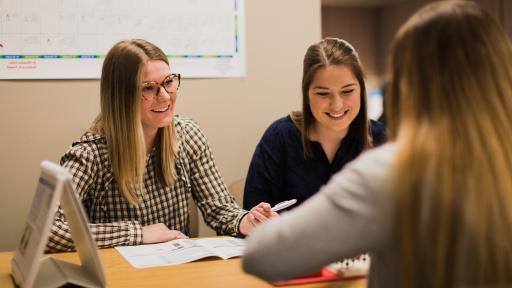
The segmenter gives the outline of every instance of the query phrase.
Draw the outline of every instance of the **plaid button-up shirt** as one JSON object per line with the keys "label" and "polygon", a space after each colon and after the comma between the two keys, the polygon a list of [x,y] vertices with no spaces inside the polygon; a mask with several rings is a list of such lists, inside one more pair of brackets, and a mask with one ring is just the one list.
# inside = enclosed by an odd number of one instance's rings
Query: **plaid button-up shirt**
{"label": "plaid button-up shirt", "polygon": [[[76,192],[84,207],[89,219],[91,232],[99,248],[142,244],[142,226],[159,223],[163,223],[170,229],[189,234],[189,218],[188,203],[190,194],[202,213],[206,223],[220,234],[236,236],[240,234],[238,229],[240,220],[247,212],[237,206],[233,198],[229,193],[214,162],[212,152],[204,135],[196,123],[189,119],[176,116],[174,120],[179,149],[175,164],[177,176],[172,186],[165,186],[158,182],[155,169],[156,161],[155,148],[147,158],[143,183],[146,190],[138,207],[130,205],[120,193],[111,166],[106,140],[102,135],[87,132],[73,145],[61,159],[61,165],[69,170],[72,176]],[[58,209],[47,246],[49,252],[74,250],[69,228],[61,209]]]}

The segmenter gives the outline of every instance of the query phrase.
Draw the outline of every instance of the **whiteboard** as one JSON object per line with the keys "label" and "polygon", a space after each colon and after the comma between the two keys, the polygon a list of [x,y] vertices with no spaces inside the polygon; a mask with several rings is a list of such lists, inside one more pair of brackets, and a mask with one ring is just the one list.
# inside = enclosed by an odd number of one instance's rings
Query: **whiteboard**
{"label": "whiteboard", "polygon": [[166,53],[171,63],[171,71],[189,78],[232,77],[244,77],[246,73],[245,56],[245,32],[244,0],[52,0],[0,0],[0,79],[96,79],[100,78],[103,59],[110,48],[119,41],[125,39],[142,38],[155,44]]}

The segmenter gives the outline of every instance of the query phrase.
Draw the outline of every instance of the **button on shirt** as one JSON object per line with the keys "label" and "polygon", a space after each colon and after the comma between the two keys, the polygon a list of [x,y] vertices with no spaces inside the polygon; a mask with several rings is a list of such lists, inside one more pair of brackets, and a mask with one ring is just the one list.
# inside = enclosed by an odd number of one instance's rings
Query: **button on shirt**
{"label": "button on shirt", "polygon": [[[301,133],[289,115],[277,120],[269,126],[256,148],[248,171],[244,193],[244,208],[248,209],[262,202],[269,202],[272,206],[282,201],[293,199],[297,199],[298,203],[291,208],[295,207],[317,192],[322,185],[326,184],[333,174],[339,171],[349,162],[356,158],[361,152],[359,140],[349,132],[340,145],[331,163],[329,161],[320,143],[310,140],[313,156],[305,159]],[[371,120],[370,126],[374,147],[387,141],[386,129],[381,123]]]}
{"label": "button on shirt", "polygon": [[[175,162],[177,177],[171,187],[158,182],[156,175],[156,149],[153,150],[147,158],[143,182],[145,190],[138,207],[132,206],[120,193],[111,166],[106,139],[101,135],[89,132],[85,133],[68,151],[61,159],[61,165],[69,170],[72,176],[76,192],[84,207],[89,219],[91,232],[99,248],[142,244],[142,226],[159,223],[164,223],[170,230],[178,230],[189,235],[189,220],[188,202],[191,195],[203,215],[206,223],[220,234],[236,236],[240,235],[238,229],[240,220],[247,212],[239,208],[227,189],[214,162],[211,150],[205,136],[194,121],[176,116],[174,122],[178,144],[178,154]],[[49,252],[74,250],[74,246],[61,209],[58,209],[47,246]]]}

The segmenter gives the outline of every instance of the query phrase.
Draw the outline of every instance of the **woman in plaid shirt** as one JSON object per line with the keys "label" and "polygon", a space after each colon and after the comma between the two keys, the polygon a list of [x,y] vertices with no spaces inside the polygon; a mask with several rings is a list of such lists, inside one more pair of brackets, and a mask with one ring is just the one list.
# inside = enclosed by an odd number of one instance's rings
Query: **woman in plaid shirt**
{"label": "woman in plaid shirt", "polygon": [[[201,211],[206,223],[220,234],[236,236],[248,235],[254,226],[276,215],[267,203],[260,203],[248,212],[238,207],[224,184],[213,159],[212,152],[204,135],[193,120],[173,115],[181,75],[171,73],[168,60],[162,50],[145,40],[137,39],[118,42],[108,53],[103,64],[101,82],[101,112],[81,138],[75,142],[61,159],[61,165],[69,170],[72,175],[76,191],[89,217],[91,232],[100,248],[160,242],[187,237],[189,224],[188,202],[190,194]],[[63,214],[60,208],[56,215],[47,247],[49,252],[74,250],[74,246]]]}

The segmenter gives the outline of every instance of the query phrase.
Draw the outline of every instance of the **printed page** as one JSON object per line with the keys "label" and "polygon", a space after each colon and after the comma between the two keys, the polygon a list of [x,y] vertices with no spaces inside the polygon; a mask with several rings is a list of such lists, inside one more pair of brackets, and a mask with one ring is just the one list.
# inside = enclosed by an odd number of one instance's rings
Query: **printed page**
{"label": "printed page", "polygon": [[157,244],[152,244],[133,246],[120,246],[116,248],[123,257],[133,266],[137,268],[142,268],[173,265],[181,264],[216,255],[201,246],[196,240],[186,239],[180,239]]}
{"label": "printed page", "polygon": [[198,242],[203,246],[214,253],[220,257],[224,259],[235,257],[242,256],[245,248],[245,240],[243,239],[231,237],[219,237],[215,238],[204,238],[196,240]]}

